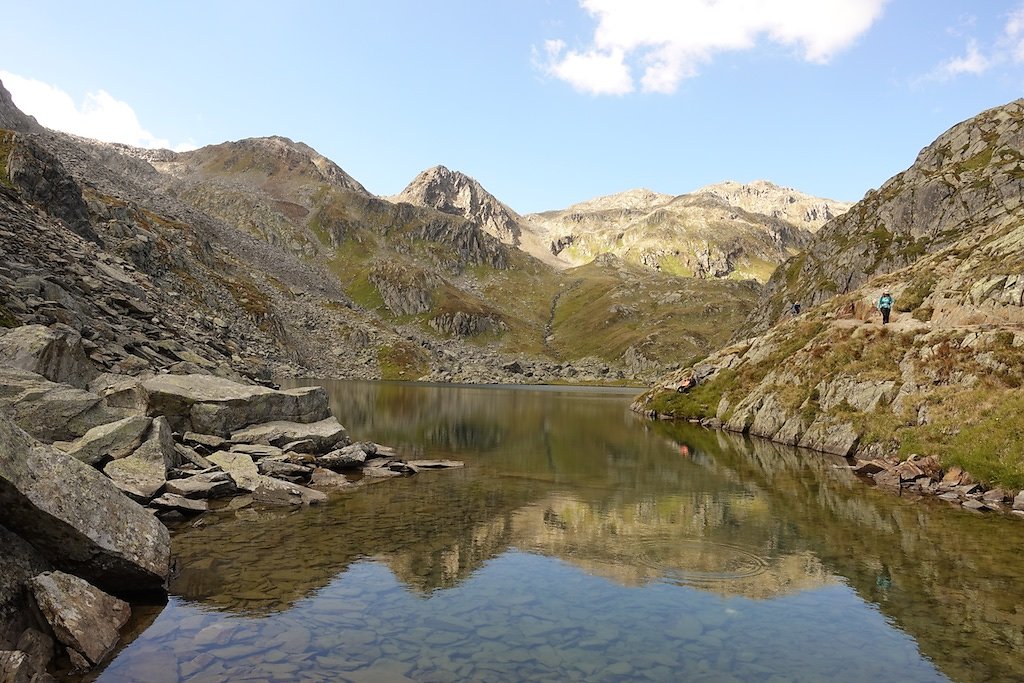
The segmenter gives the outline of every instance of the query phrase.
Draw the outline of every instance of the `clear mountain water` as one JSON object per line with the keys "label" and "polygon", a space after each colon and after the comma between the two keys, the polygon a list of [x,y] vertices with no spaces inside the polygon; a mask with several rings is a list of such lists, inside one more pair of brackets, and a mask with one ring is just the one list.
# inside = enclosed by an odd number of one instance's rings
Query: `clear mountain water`
{"label": "clear mountain water", "polygon": [[333,496],[329,504],[317,508],[226,511],[175,531],[173,545],[178,572],[166,607],[136,610],[133,639],[96,678],[102,681],[340,681],[392,683],[407,681],[638,681],[793,682],[1024,681],[1024,569],[1020,562],[1024,523],[1008,517],[975,515],[934,501],[905,499],[874,491],[851,475],[841,460],[684,425],[648,422],[627,411],[631,392],[581,389],[489,388],[329,382],[336,413],[354,437],[396,446],[404,456],[463,459],[467,467],[383,481]]}

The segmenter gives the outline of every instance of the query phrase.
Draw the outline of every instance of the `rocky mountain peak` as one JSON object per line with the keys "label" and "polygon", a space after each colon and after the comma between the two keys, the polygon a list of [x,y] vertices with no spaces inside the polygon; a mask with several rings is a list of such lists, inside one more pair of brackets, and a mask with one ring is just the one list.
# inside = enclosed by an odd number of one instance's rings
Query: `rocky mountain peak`
{"label": "rocky mountain peak", "polygon": [[199,149],[175,154],[163,159],[163,164],[154,164],[160,170],[174,175],[199,170],[209,177],[227,174],[248,176],[257,180],[272,181],[282,181],[287,178],[290,183],[302,181],[328,185],[366,195],[370,194],[362,185],[335,163],[307,145],[282,136],[250,138],[203,147]]}
{"label": "rocky mountain peak", "polygon": [[430,207],[445,213],[461,216],[476,224],[485,232],[508,244],[518,247],[521,235],[521,217],[486,190],[477,180],[460,172],[451,170],[439,164],[422,172],[399,194],[389,199],[393,201]]}
{"label": "rocky mountain peak", "polygon": [[829,220],[846,212],[853,204],[834,200],[815,197],[791,188],[780,186],[766,180],[757,180],[746,184],[730,180],[706,186],[697,190],[692,194],[712,196],[733,207],[779,219],[815,232]]}

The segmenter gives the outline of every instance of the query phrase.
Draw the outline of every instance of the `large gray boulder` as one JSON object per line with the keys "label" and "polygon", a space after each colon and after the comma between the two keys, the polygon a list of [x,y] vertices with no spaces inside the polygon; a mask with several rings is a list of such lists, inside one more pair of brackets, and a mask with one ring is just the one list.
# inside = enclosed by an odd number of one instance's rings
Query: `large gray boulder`
{"label": "large gray boulder", "polygon": [[59,641],[82,655],[93,665],[101,663],[112,652],[118,641],[120,628],[129,620],[131,612],[128,604],[100,590],[79,577],[57,571],[40,574],[29,582],[36,603]]}
{"label": "large gray boulder", "polygon": [[128,456],[140,446],[144,436],[152,423],[152,419],[143,415],[137,415],[93,428],[70,446],[66,451],[71,456],[90,465],[95,465],[106,459],[118,459]]}
{"label": "large gray boulder", "polygon": [[80,389],[86,389],[90,381],[99,374],[83,348],[81,336],[73,329],[63,324],[58,324],[51,327],[40,325],[25,325],[11,330],[0,337],[0,363],[39,374],[54,382],[71,385]]}
{"label": "large gray boulder", "polygon": [[102,470],[120,490],[133,499],[142,502],[147,502],[157,496],[167,480],[167,470],[179,461],[171,429],[166,419],[161,416],[153,420],[145,441],[129,456],[110,461]]}
{"label": "large gray boulder", "polygon": [[149,395],[148,415],[165,415],[176,431],[191,431],[222,436],[250,425],[281,420],[304,423],[317,422],[330,416],[328,396],[323,387],[304,387],[282,391],[256,386],[237,383],[227,379],[208,375],[163,375],[146,380],[143,385]]}
{"label": "large gray boulder", "polygon": [[231,441],[237,444],[254,444],[269,445],[281,448],[291,443],[309,441],[298,449],[303,452],[326,453],[334,449],[339,444],[344,445],[348,442],[346,429],[333,416],[313,423],[300,423],[284,421],[277,421],[254,425],[232,433]]}
{"label": "large gray boulder", "polygon": [[128,410],[110,407],[96,394],[67,385],[52,382],[37,373],[0,365],[0,410],[5,410],[17,425],[36,438],[46,442],[74,440],[83,435],[91,428],[123,418],[130,414]]}
{"label": "large gray boulder", "polygon": [[169,571],[169,536],[166,528],[144,509],[126,497],[97,470],[31,438],[5,415],[0,414],[0,523],[29,542],[56,567],[75,574],[108,591],[119,595],[162,590]]}

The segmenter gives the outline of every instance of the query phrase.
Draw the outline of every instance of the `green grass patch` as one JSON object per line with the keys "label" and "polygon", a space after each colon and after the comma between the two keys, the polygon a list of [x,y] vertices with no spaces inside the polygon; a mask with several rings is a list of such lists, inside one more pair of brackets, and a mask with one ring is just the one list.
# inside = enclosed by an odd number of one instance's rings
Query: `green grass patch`
{"label": "green grass patch", "polygon": [[354,302],[365,309],[381,312],[386,312],[383,299],[376,287],[369,279],[369,272],[364,270],[357,273],[344,287],[345,291]]}
{"label": "green grass patch", "polygon": [[392,344],[383,346],[378,349],[378,362],[383,380],[414,380],[429,372],[429,361],[424,351],[419,347],[404,341],[399,341]]}
{"label": "green grass patch", "polygon": [[919,308],[934,289],[936,282],[934,276],[930,273],[922,273],[917,276],[901,293],[895,304],[897,311],[904,312],[910,312]]}
{"label": "green grass patch", "polygon": [[1024,488],[1024,397],[1019,392],[989,385],[966,390],[952,386],[935,397],[930,405],[931,423],[922,427],[906,430],[902,436],[900,453],[904,458],[913,453],[938,455],[944,467],[959,466],[984,482],[999,485],[1014,490]]}

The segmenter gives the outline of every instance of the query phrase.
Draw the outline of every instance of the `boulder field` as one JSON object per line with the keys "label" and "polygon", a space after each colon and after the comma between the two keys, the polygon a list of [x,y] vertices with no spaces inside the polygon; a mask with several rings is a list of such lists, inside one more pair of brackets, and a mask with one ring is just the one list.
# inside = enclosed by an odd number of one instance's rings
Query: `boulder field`
{"label": "boulder field", "polygon": [[131,599],[164,600],[171,561],[168,523],[205,512],[227,498],[236,498],[232,506],[320,504],[328,499],[323,490],[356,488],[344,472],[359,472],[362,480],[416,473],[421,467],[457,466],[461,463],[401,461],[392,449],[371,442],[354,443],[331,412],[326,391],[318,386],[283,391],[203,374],[131,376],[97,372],[83,351],[81,338],[60,326],[28,325],[0,333],[0,548],[0,681],[43,682],[51,679],[46,670],[55,656],[80,672],[101,664],[116,647],[120,629],[129,619]]}

